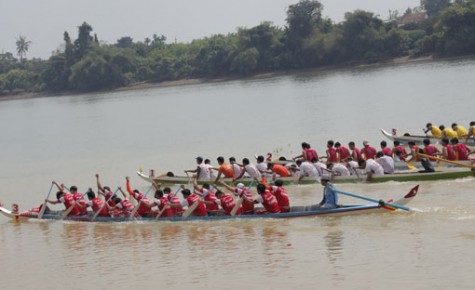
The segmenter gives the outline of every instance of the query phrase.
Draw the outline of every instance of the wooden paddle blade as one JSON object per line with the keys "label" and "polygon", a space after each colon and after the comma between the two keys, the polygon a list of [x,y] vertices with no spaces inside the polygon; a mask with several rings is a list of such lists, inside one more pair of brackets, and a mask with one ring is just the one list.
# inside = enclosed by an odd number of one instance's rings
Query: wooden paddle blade
{"label": "wooden paddle blade", "polygon": [[198,207],[199,203],[199,201],[196,202],[189,207],[188,208],[182,215],[183,218],[188,218],[189,215]]}
{"label": "wooden paddle blade", "polygon": [[237,212],[241,206],[243,201],[243,198],[242,197],[236,201],[235,207],[231,210],[230,214],[231,216],[235,216]]}

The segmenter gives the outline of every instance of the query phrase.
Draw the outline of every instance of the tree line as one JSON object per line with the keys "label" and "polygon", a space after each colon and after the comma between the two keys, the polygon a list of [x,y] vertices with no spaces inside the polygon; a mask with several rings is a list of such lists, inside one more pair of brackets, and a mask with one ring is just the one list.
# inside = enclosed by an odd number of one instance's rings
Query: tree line
{"label": "tree line", "polygon": [[168,43],[164,35],[154,35],[141,41],[135,41],[129,36],[122,37],[113,44],[104,44],[100,42],[91,25],[84,23],[78,27],[77,38],[73,40],[67,31],[63,33],[64,47],[56,52],[47,60],[24,58],[31,43],[22,35],[16,41],[19,60],[11,53],[0,53],[0,95],[21,92],[43,92],[92,91],[110,89],[138,82],[158,82],[194,78],[237,77],[289,69],[310,68],[357,63],[374,63],[397,57],[432,55],[446,56],[475,54],[475,0],[421,0],[421,7],[406,10],[401,16],[398,11],[390,11],[389,19],[384,21],[370,12],[359,10],[345,13],[344,21],[335,24],[331,19],[322,17],[323,5],[317,0],[303,0],[287,8],[286,27],[278,27],[267,21],[251,28],[240,28],[234,33],[214,35],[186,43]]}

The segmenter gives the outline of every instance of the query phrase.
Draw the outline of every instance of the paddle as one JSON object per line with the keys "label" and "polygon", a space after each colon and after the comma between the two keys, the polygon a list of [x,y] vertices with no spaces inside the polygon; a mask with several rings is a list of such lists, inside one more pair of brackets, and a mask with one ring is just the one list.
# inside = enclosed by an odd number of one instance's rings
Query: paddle
{"label": "paddle", "polygon": [[111,200],[113,196],[114,197],[119,189],[120,188],[116,189],[114,193],[105,201],[103,205],[94,215],[91,220],[92,221],[94,221],[106,205],[110,200],[110,198]]}
{"label": "paddle", "polygon": [[454,161],[436,157],[434,156],[430,156],[425,154],[419,153],[417,153],[417,155],[428,158],[431,158],[440,161],[456,165],[463,167],[467,167],[470,168],[475,169],[475,167],[474,165],[470,165]]}
{"label": "paddle", "polygon": [[46,203],[47,203],[46,201],[49,197],[51,193],[52,189],[54,185],[54,183],[52,183],[49,191],[42,206],[40,211],[38,215],[38,217],[40,220],[43,216],[46,208]]}
{"label": "paddle", "polygon": [[188,208],[182,215],[182,216],[185,220],[197,207],[203,198],[204,199],[211,191],[211,187],[210,190],[206,191],[208,192],[202,196],[199,200],[189,207]]}
{"label": "paddle", "polygon": [[408,211],[413,211],[422,212],[421,210],[417,209],[411,208],[393,203],[387,202],[381,199],[379,200],[367,197],[352,193],[342,191],[338,190],[335,190],[335,192],[349,196],[362,199],[367,201],[371,201],[372,202],[377,203],[382,206],[387,206],[385,205],[392,207]]}
{"label": "paddle", "polygon": [[407,161],[402,161],[405,162],[408,168],[412,170],[416,168],[415,167],[412,163]]}
{"label": "paddle", "polygon": [[[167,207],[165,204],[163,208],[161,211],[160,210],[155,219],[156,222],[159,218],[163,213],[166,209]],[[178,192],[181,188],[182,187],[178,187],[177,191],[175,193],[172,197],[176,196],[178,193]]]}
{"label": "paddle", "polygon": [[143,200],[144,199],[146,198],[153,186],[153,183],[148,189],[143,197],[137,204],[134,209],[129,216],[129,218],[133,218],[135,215]]}
{"label": "paddle", "polygon": [[[246,192],[243,192],[241,197],[240,197],[238,201],[236,201],[235,207],[231,210],[230,214],[231,216],[235,216],[236,213],[239,209],[243,202],[244,197],[243,197]],[[248,188],[247,187],[247,191],[251,191],[250,190],[254,182],[254,180],[252,180]]]}

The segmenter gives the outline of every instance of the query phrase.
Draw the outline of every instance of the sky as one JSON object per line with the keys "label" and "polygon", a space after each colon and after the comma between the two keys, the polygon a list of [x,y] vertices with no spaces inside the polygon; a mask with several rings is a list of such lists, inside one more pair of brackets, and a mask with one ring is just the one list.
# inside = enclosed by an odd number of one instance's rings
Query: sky
{"label": "sky", "polygon": [[[67,30],[73,40],[77,38],[77,27],[86,22],[91,25],[99,40],[112,44],[124,36],[130,36],[135,41],[142,41],[147,37],[152,38],[152,34],[165,35],[168,41],[188,42],[192,40],[218,34],[234,33],[238,27],[253,27],[264,21],[269,21],[280,27],[285,26],[286,11],[289,5],[296,4],[299,0],[150,0],[0,0],[0,53],[10,52],[16,55],[16,41],[21,34],[31,43],[26,58],[38,57],[45,59],[49,58],[54,50],[60,49],[63,42],[63,33]],[[409,7],[418,7],[421,0],[320,0],[324,7],[323,16],[338,22],[343,21],[345,12],[361,9],[372,12],[383,20],[388,18],[389,10],[398,10],[401,14]]]}

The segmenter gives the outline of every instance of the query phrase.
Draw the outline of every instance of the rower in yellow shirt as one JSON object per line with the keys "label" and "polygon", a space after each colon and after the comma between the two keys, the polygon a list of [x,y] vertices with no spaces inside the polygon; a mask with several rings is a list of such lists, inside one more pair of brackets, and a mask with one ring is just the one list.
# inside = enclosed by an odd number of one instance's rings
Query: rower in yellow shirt
{"label": "rower in yellow shirt", "polygon": [[465,143],[467,143],[468,139],[471,137],[473,137],[475,141],[475,121],[471,121],[469,125],[470,126],[469,129],[467,136],[465,138]]}
{"label": "rower in yellow shirt", "polygon": [[458,137],[458,139],[465,139],[467,137],[468,133],[466,129],[462,126],[457,124],[458,123],[453,123],[452,125],[452,129],[457,133]]}
{"label": "rower in yellow shirt", "polygon": [[442,137],[442,133],[440,129],[435,126],[434,127],[431,123],[427,123],[426,125],[426,129],[425,130],[423,129],[426,134],[430,131],[433,137],[437,138],[441,138]]}
{"label": "rower in yellow shirt", "polygon": [[457,138],[457,133],[453,130],[452,129],[447,127],[447,129],[444,125],[440,125],[439,128],[442,132],[442,137],[444,138],[448,138],[449,140],[453,138]]}

